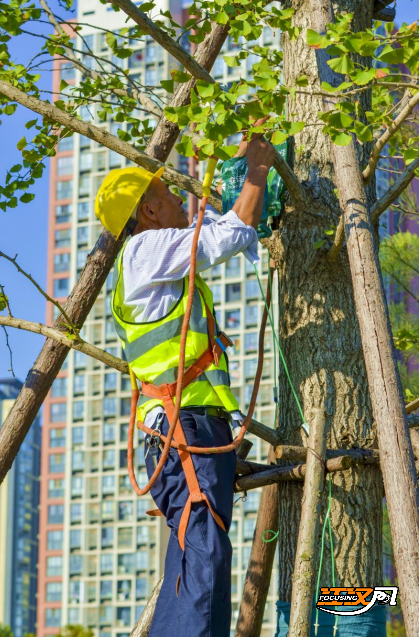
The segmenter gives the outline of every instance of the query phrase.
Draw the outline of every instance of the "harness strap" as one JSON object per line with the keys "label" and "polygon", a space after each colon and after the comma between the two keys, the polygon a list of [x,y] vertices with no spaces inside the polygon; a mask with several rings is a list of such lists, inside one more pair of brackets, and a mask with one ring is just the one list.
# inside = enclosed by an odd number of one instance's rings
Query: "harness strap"
{"label": "harness strap", "polygon": [[[216,523],[225,531],[225,525],[221,518],[214,510],[208,498],[201,490],[196,474],[191,453],[181,448],[177,448],[187,484],[189,494],[179,522],[178,539],[180,547],[184,552],[185,546],[185,537],[193,502],[205,502]],[[216,352],[219,358],[225,348],[231,341],[222,331],[213,346],[210,340],[210,346],[197,361],[185,370],[183,387],[185,387],[201,375],[215,359],[214,353]],[[175,412],[174,396],[175,397],[177,383],[157,385],[142,382],[142,393],[148,397],[161,399],[169,421],[172,425]],[[173,433],[177,443],[182,446],[188,445],[179,417]],[[145,430],[145,425],[141,423],[140,428]],[[158,515],[154,510],[150,515]]]}

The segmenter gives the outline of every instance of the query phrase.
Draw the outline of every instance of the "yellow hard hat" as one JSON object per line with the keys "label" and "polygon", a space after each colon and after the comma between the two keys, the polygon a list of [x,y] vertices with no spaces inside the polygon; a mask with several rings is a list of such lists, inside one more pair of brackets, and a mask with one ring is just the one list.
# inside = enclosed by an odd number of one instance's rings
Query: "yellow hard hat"
{"label": "yellow hard hat", "polygon": [[95,212],[96,216],[101,222],[105,228],[109,231],[118,239],[140,200],[147,190],[151,183],[154,177],[161,177],[164,171],[164,165],[154,174],[146,169],[139,167],[130,167],[112,170],[105,178],[98,191],[95,202]]}

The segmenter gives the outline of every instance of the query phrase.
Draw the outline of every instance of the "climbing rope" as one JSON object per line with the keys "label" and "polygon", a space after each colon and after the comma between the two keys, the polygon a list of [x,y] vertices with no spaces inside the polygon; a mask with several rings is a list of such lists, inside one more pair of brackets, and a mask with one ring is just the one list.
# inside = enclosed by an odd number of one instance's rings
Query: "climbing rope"
{"label": "climbing rope", "polygon": [[173,439],[174,433],[179,416],[185,368],[186,341],[192,306],[195,284],[196,266],[198,242],[217,161],[211,158],[208,162],[206,173],[203,182],[203,195],[200,206],[192,242],[187,305],[182,326],[180,342],[179,368],[176,386],[175,409],[169,427],[167,436],[149,428],[139,421],[138,424],[141,430],[151,435],[159,437],[164,443],[162,454],[152,475],[144,488],[140,488],[136,479],[134,465],[134,436],[137,404],[140,393],[138,387],[136,377],[130,368],[130,374],[132,390],[130,419],[128,433],[128,446],[127,455],[129,479],[136,494],[140,496],[147,494],[155,483],[159,476],[167,459],[171,447],[192,453],[207,454],[214,454],[225,453],[236,449],[243,439],[254,413],[263,369],[265,330],[271,302],[271,293],[268,285],[267,293],[264,297],[265,305],[260,328],[258,348],[258,362],[251,399],[247,415],[241,426],[240,432],[231,444],[220,447],[201,447],[178,444]]}

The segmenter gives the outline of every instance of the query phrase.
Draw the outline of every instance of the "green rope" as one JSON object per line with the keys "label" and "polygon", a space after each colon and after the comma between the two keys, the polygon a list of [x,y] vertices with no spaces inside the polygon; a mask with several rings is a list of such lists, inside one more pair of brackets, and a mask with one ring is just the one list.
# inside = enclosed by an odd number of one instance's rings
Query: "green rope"
{"label": "green rope", "polygon": [[[265,543],[269,543],[276,540],[277,539],[279,535],[279,531],[274,532],[276,531],[269,529],[268,529],[264,531],[261,537],[262,541]],[[274,536],[268,539],[265,538],[265,534],[267,534],[268,533],[272,533],[273,535]]]}
{"label": "green rope", "polygon": [[261,293],[266,307],[268,311],[268,316],[272,330],[272,331],[284,368],[289,384],[304,424],[306,424],[304,413],[297,395],[296,391],[292,382],[288,368],[279,341],[278,337],[275,332],[273,321],[270,313],[268,309],[266,297],[263,290],[257,268],[254,263],[254,267],[258,282]]}
{"label": "green rope", "polygon": [[[276,333],[272,329],[273,352],[274,368],[274,397],[275,407],[274,422],[274,426],[277,427],[278,405],[278,391],[277,360],[277,352],[276,343],[274,335]],[[272,304],[273,296],[273,288],[271,268],[269,266],[268,270],[269,276],[269,284],[271,299],[271,305],[269,310],[272,314],[272,323],[274,326],[273,303]],[[269,259],[271,254],[268,251]]]}

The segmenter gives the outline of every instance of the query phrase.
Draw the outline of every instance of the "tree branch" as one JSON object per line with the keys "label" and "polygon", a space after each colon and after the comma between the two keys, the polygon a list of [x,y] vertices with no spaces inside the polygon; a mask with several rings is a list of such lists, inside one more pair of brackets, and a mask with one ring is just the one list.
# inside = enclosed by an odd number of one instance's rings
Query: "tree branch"
{"label": "tree branch", "polygon": [[[164,164],[154,159],[147,154],[136,149],[130,144],[94,125],[83,121],[56,107],[46,102],[29,95],[5,82],[0,80],[0,93],[35,112],[76,132],[87,137],[129,159],[136,164],[154,172]],[[165,166],[164,177],[173,184],[197,196],[202,196],[202,184],[197,179],[183,174],[171,167]],[[221,199],[214,189],[208,201],[216,210],[221,210]]]}
{"label": "tree branch", "polygon": [[407,100],[406,104],[392,123],[381,136],[377,141],[372,150],[368,164],[363,173],[362,172],[365,184],[368,184],[374,173],[380,157],[381,152],[392,136],[400,129],[404,122],[414,109],[419,103],[419,92]]}
{"label": "tree branch", "polygon": [[130,0],[107,0],[107,4],[113,4],[117,6],[137,24],[144,32],[150,36],[176,59],[180,62],[183,67],[196,79],[202,80],[209,83],[214,83],[215,81],[211,76],[208,71],[199,64],[195,58],[188,53],[174,40],[164,31],[160,28]]}
{"label": "tree branch", "polygon": [[41,287],[33,278],[32,276],[22,269],[16,261],[17,255],[13,258],[0,251],[0,256],[6,259],[14,265],[20,273],[22,273],[36,288],[44,297],[48,301],[52,303],[60,312],[64,317],[68,323],[68,325],[73,331],[76,336],[78,332],[78,329],[73,323],[63,307],[60,303],[48,295]]}
{"label": "tree branch", "polygon": [[[129,97],[137,100],[152,114],[159,118],[162,116],[162,110],[146,95],[134,88],[132,91],[110,87],[109,90],[116,95],[122,97]],[[103,78],[98,72],[85,66],[70,47],[65,47],[67,51],[68,57],[81,72],[95,81]],[[39,0],[50,22],[54,27],[58,33],[66,33],[62,26],[55,17],[46,0]]]}
{"label": "tree branch", "polygon": [[80,338],[76,339],[70,339],[64,333],[40,323],[33,322],[22,319],[11,317],[0,316],[0,326],[7,326],[39,334],[63,344],[69,348],[77,350],[123,373],[129,374],[129,368],[128,363],[89,343]]}
{"label": "tree branch", "polygon": [[[373,224],[377,223],[381,214],[386,211],[391,204],[396,200],[409,185],[415,176],[415,172],[419,167],[419,157],[413,161],[397,180],[374,206],[371,211],[371,219]],[[343,246],[345,238],[345,234],[343,217],[341,217],[337,228],[333,244],[328,253],[328,261],[334,262]]]}

